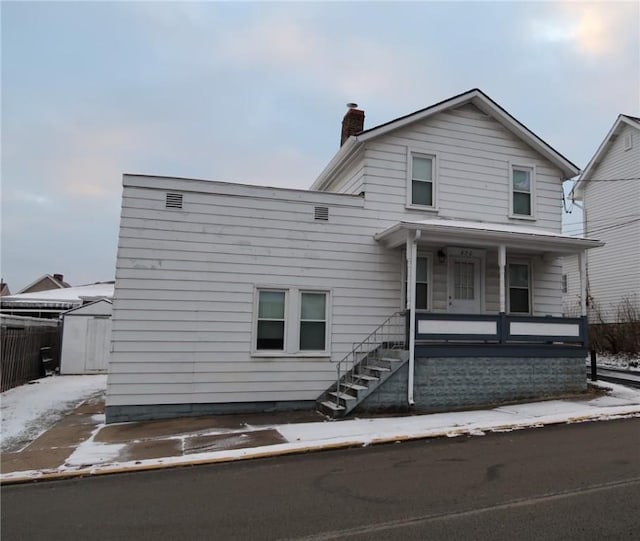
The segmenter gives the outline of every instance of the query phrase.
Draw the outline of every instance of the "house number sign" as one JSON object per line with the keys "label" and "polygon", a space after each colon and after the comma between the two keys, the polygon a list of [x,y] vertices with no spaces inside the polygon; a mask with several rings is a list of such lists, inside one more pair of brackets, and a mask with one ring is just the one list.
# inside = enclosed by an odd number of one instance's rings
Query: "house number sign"
{"label": "house number sign", "polygon": [[466,257],[470,258],[475,257],[484,257],[485,253],[485,250],[479,249],[475,249],[455,247],[449,247],[447,250],[447,254],[450,256],[462,257]]}

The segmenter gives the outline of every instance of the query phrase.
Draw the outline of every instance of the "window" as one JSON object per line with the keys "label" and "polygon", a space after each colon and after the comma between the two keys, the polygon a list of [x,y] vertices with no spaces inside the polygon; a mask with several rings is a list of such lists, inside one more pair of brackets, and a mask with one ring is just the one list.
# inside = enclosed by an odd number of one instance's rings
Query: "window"
{"label": "window", "polygon": [[330,349],[330,323],[329,319],[330,309],[330,294],[326,291],[307,291],[296,288],[285,288],[281,289],[265,287],[256,289],[254,320],[254,338],[252,353],[258,356],[280,356],[303,355],[312,356],[321,352],[325,355]]}
{"label": "window", "polygon": [[512,313],[530,313],[530,269],[528,263],[510,263],[508,275],[509,283],[509,311]]}
{"label": "window", "polygon": [[512,167],[511,182],[512,208],[512,214],[515,216],[533,216],[533,210],[532,206],[533,200],[533,168],[516,166]]}
{"label": "window", "polygon": [[262,290],[258,290],[258,306],[257,329],[256,350],[284,350],[285,338],[285,302],[286,294],[284,291]]}
{"label": "window", "polygon": [[[416,287],[415,291],[416,299],[416,310],[429,310],[429,261],[428,257],[418,256],[416,263]],[[405,285],[404,290],[406,296],[407,288],[406,272],[405,274]],[[406,303],[406,298],[405,296],[405,305]]]}
{"label": "window", "polygon": [[299,347],[300,351],[313,350],[321,351],[325,350],[326,336],[326,293],[319,293],[301,292],[300,317],[299,342]]}
{"label": "window", "polygon": [[410,205],[415,205],[435,208],[435,156],[410,154],[410,186],[409,186],[411,197],[409,200]]}

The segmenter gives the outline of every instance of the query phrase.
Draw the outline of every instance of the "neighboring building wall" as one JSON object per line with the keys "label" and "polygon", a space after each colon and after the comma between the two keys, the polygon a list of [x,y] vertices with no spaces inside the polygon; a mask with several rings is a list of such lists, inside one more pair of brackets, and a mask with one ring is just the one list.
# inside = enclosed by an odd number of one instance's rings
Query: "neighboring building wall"
{"label": "neighboring building wall", "polygon": [[63,316],[63,328],[62,351],[60,370],[61,374],[88,374],[106,372],[108,368],[111,345],[111,304],[106,301],[102,301],[73,310]]}
{"label": "neighboring building wall", "polygon": [[566,283],[566,292],[563,290],[562,299],[562,309],[563,315],[570,317],[576,317],[581,315],[581,305],[582,293],[580,283],[580,276],[578,256],[568,256],[563,258],[562,265],[562,272],[565,277]]}
{"label": "neighboring building wall", "polygon": [[[640,180],[618,180],[607,182],[594,182],[588,179],[628,179],[640,177],[640,131],[627,125],[611,145],[602,161],[584,182],[584,195],[586,234],[604,241],[607,245],[588,251],[587,262],[590,302],[590,322],[595,323],[602,321],[615,323],[619,304],[626,298],[632,299],[640,311],[640,222]],[[625,151],[625,139],[627,134],[632,134],[634,147]]]}
{"label": "neighboring building wall", "polygon": [[[417,358],[415,362],[415,388],[414,393],[415,409],[419,411],[442,411],[535,398],[549,397],[585,391],[584,359],[580,357],[554,358],[499,357],[457,358]],[[403,411],[407,409],[407,386],[408,368],[406,364],[386,381],[376,392],[365,399],[357,410],[371,412],[389,410]]]}

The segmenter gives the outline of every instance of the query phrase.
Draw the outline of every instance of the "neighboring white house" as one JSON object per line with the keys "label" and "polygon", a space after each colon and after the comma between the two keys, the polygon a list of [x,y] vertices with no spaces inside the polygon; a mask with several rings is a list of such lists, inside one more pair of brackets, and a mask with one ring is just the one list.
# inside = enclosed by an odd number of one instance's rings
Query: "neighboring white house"
{"label": "neighboring white house", "polygon": [[[620,114],[583,172],[574,190],[575,198],[582,201],[584,208],[584,226],[585,236],[593,235],[605,242],[605,246],[589,251],[587,259],[588,292],[591,322],[617,322],[618,310],[627,300],[635,307],[636,313],[640,315],[640,118]],[[575,306],[576,288],[579,281],[575,260],[567,260],[567,280],[572,290],[566,300],[567,304]]]}
{"label": "neighboring white house", "polygon": [[0,312],[4,314],[26,316],[42,318],[58,318],[63,312],[103,298],[110,299],[114,296],[114,282],[110,281],[71,287],[65,287],[0,297]]}
{"label": "neighboring white house", "polygon": [[63,331],[60,370],[60,374],[87,374],[107,372],[111,343],[111,326],[112,302],[107,299],[101,299],[70,310],[62,314],[63,322]]}
{"label": "neighboring white house", "polygon": [[327,413],[341,415],[357,407],[362,410],[416,407],[429,411],[584,390],[586,308],[583,302],[578,318],[562,318],[561,259],[602,243],[561,235],[562,182],[577,175],[579,169],[480,91],[476,89],[366,131],[363,111],[351,106],[344,118],[341,148],[308,191],[154,176],[124,175],[106,411],[108,422],[213,413],[308,408],[318,405]]}

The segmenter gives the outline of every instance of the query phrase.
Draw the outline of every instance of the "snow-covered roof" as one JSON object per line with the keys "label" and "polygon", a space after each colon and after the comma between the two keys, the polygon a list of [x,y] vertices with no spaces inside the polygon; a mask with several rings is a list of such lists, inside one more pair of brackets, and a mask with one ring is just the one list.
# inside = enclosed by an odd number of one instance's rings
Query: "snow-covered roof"
{"label": "snow-covered roof", "polygon": [[460,245],[469,245],[493,247],[503,244],[509,247],[528,251],[551,252],[562,254],[576,253],[605,244],[596,240],[567,236],[557,232],[548,231],[529,226],[509,223],[493,223],[474,221],[439,219],[427,219],[429,220],[406,221],[399,222],[375,235],[376,240],[383,242],[387,247],[397,247],[406,241],[408,231],[418,231],[426,233],[421,238],[421,242],[433,242],[460,243]]}
{"label": "snow-covered roof", "polygon": [[114,282],[99,282],[94,284],[58,289],[54,289],[31,293],[20,294],[2,297],[0,301],[3,306],[16,305],[26,305],[68,308],[79,305],[88,300],[96,300],[102,298],[112,299],[114,294]]}

